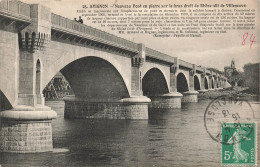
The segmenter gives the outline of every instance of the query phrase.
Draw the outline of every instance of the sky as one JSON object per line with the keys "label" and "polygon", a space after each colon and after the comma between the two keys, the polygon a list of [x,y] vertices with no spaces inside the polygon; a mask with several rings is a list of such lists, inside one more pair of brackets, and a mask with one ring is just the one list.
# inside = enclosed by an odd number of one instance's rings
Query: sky
{"label": "sky", "polygon": [[[235,60],[236,68],[242,72],[244,64],[260,62],[259,31],[259,12],[257,12],[256,20],[257,22],[256,30],[234,30],[224,34],[216,34],[204,35],[200,38],[176,38],[172,37],[166,38],[155,38],[150,35],[123,35],[111,30],[107,28],[101,28],[99,24],[94,24],[88,21],[83,16],[84,24],[88,25],[105,31],[137,43],[142,43],[146,46],[164,53],[201,66],[216,68],[224,72],[224,66],[230,66],[232,58]],[[260,2],[259,0],[226,0],[228,1],[220,0],[217,1],[201,0],[194,1],[192,0],[127,0],[129,1],[122,0],[20,0],[28,4],[38,3],[48,7],[52,10],[53,13],[69,18],[69,19],[78,18],[79,14],[75,11],[82,9],[82,5],[91,4],[109,4],[110,7],[113,3],[122,4],[131,4],[135,3],[138,4],[142,3],[151,4],[181,4],[185,3],[189,4],[200,3],[215,4],[216,2],[220,3],[246,4],[248,8],[258,10]],[[243,34],[247,32],[250,34],[254,34],[256,43],[255,41],[250,49],[250,42],[248,41],[243,45],[241,44],[243,40]]]}

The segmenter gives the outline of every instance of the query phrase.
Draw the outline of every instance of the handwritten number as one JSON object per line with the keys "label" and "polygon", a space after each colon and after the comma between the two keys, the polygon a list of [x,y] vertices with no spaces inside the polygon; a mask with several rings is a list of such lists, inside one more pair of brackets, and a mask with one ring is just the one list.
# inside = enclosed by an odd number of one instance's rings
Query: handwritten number
{"label": "handwritten number", "polygon": [[247,39],[248,35],[248,33],[244,33],[243,38],[242,45],[245,45],[245,40]]}
{"label": "handwritten number", "polygon": [[[251,43],[250,48],[251,48],[253,43],[257,41],[254,41],[255,37],[255,36],[252,35],[254,34],[252,34],[249,40]],[[253,39],[251,38],[253,37]]]}
{"label": "handwritten number", "polygon": [[[251,36],[249,40],[249,42],[251,42],[250,47],[250,49],[255,41],[256,43],[255,38],[255,37],[252,33]],[[241,44],[244,45],[245,45],[247,37],[248,37],[248,32],[247,32],[243,34],[243,40]]]}

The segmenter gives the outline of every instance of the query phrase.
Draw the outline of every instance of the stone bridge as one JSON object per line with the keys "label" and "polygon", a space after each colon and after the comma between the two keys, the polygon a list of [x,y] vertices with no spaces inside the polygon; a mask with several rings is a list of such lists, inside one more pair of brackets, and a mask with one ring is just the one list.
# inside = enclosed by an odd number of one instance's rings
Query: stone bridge
{"label": "stone bridge", "polygon": [[52,150],[52,137],[51,120],[57,117],[56,112],[45,106],[42,91],[59,70],[70,83],[75,95],[64,98],[65,104],[65,118],[99,118],[122,119],[148,119],[148,108],[181,108],[181,102],[197,102],[197,94],[205,92],[209,90],[225,88],[226,78],[219,74],[196,65],[151,49],[142,44],[138,44],[77,22],[52,13],[50,9],[36,4],[32,5],[13,0],[1,0],[0,5],[0,74],[0,150],[6,152],[43,152]]}

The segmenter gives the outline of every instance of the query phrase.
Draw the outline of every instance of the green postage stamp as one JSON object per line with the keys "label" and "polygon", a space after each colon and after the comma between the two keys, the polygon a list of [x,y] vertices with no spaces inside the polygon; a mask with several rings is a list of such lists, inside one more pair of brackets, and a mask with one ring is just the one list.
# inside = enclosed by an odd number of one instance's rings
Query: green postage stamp
{"label": "green postage stamp", "polygon": [[221,156],[222,165],[256,165],[257,163],[257,139],[256,124],[254,123],[221,123],[222,137],[222,142],[221,140],[222,145]]}

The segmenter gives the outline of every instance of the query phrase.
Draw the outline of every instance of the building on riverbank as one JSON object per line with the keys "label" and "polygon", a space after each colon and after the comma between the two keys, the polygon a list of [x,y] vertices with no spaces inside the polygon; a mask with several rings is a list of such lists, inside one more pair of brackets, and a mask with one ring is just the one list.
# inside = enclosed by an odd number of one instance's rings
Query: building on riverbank
{"label": "building on riverbank", "polygon": [[260,63],[257,63],[253,64],[249,63],[250,64],[246,64],[244,67],[245,84],[246,87],[249,87],[250,92],[256,94],[260,94],[259,91],[259,80],[260,70],[259,72],[260,68]]}
{"label": "building on riverbank", "polygon": [[231,78],[235,71],[236,71],[235,62],[232,58],[231,65],[232,66],[225,66],[224,68],[224,72],[226,78],[227,76],[228,80],[228,81],[231,85],[232,79]]}

